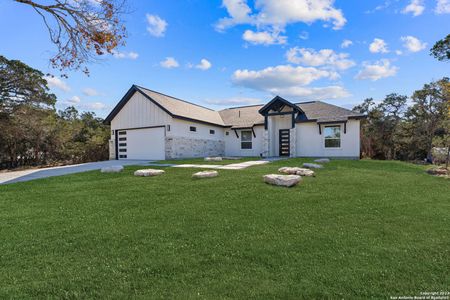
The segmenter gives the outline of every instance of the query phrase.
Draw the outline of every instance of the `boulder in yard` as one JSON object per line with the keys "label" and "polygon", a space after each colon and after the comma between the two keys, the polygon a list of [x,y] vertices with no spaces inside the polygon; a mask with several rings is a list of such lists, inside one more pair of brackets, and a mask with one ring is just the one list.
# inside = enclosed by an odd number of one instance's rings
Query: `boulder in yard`
{"label": "boulder in yard", "polygon": [[218,172],[213,170],[209,171],[203,171],[195,173],[192,176],[192,178],[198,178],[196,179],[205,178],[209,178],[216,177],[218,176]]}
{"label": "boulder in yard", "polygon": [[300,175],[283,175],[273,174],[263,175],[264,182],[268,183],[268,184],[280,186],[291,187],[296,185],[302,180]]}
{"label": "boulder in yard", "polygon": [[221,161],[223,160],[222,157],[206,157],[205,156],[204,161]]}
{"label": "boulder in yard", "polygon": [[432,175],[441,176],[445,176],[450,174],[449,170],[445,168],[435,168],[427,170],[427,174],[428,173]]}
{"label": "boulder in yard", "polygon": [[302,176],[313,177],[315,176],[315,172],[312,170],[304,168],[294,167],[283,167],[278,170],[278,171],[282,173],[293,175],[298,175]]}
{"label": "boulder in yard", "polygon": [[304,162],[303,167],[311,169],[311,168],[315,169],[319,169],[323,168],[323,166],[319,164],[309,163],[305,163]]}
{"label": "boulder in yard", "polygon": [[330,159],[326,158],[322,158],[314,160],[314,162],[319,163],[329,163],[330,161]]}
{"label": "boulder in yard", "polygon": [[142,169],[134,172],[134,175],[137,176],[145,177],[156,176],[164,174],[165,172],[164,170],[152,169]]}
{"label": "boulder in yard", "polygon": [[120,165],[116,165],[118,166],[113,166],[105,167],[101,169],[101,173],[119,173],[123,171],[124,169],[124,167]]}

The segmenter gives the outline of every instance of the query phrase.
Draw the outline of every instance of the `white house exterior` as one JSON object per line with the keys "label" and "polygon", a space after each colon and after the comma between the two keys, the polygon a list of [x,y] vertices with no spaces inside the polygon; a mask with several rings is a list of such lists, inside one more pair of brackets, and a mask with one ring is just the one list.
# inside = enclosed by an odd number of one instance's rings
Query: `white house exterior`
{"label": "white house exterior", "polygon": [[252,156],[271,157],[275,156],[360,158],[360,119],[365,117],[346,109],[319,101],[292,103],[278,96],[267,104],[232,108],[216,111],[144,88],[133,85],[105,120],[105,124],[111,124],[110,159],[140,159],[157,160],[212,156]]}

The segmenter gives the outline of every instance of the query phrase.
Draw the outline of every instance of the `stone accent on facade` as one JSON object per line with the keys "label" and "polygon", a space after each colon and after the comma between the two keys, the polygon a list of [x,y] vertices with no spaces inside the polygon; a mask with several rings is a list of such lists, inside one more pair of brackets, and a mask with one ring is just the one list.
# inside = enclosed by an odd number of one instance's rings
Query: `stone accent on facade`
{"label": "stone accent on facade", "polygon": [[263,135],[263,141],[262,156],[265,157],[269,157],[269,134],[268,130],[264,130]]}
{"label": "stone accent on facade", "polygon": [[114,160],[116,159],[115,148],[115,141],[113,140],[109,140],[109,158],[110,160]]}
{"label": "stone accent on facade", "polygon": [[290,157],[296,157],[296,127],[290,129]]}
{"label": "stone accent on facade", "polygon": [[224,156],[225,152],[225,142],[223,141],[203,139],[195,139],[183,137],[166,137],[165,142],[165,152],[166,159],[181,158],[203,157],[208,156]]}

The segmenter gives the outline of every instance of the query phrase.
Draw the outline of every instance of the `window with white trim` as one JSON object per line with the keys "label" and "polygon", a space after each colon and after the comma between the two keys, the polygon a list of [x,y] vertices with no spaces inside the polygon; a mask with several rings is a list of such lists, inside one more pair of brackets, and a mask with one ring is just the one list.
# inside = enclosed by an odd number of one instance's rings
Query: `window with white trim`
{"label": "window with white trim", "polygon": [[196,132],[197,130],[198,129],[194,126],[190,126],[190,128],[189,128],[191,132]]}
{"label": "window with white trim", "polygon": [[252,149],[252,131],[241,131],[241,149]]}
{"label": "window with white trim", "polygon": [[325,148],[340,148],[341,146],[341,126],[337,125],[332,125],[334,126],[325,126],[324,129],[324,142]]}

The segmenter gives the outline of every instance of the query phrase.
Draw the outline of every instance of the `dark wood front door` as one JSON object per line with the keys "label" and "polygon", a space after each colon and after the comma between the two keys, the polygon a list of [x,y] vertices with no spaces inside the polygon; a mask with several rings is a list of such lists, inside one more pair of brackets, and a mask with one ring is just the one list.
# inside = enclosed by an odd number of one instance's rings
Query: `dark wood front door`
{"label": "dark wood front door", "polygon": [[279,130],[279,156],[290,156],[290,130],[288,129],[283,129]]}

